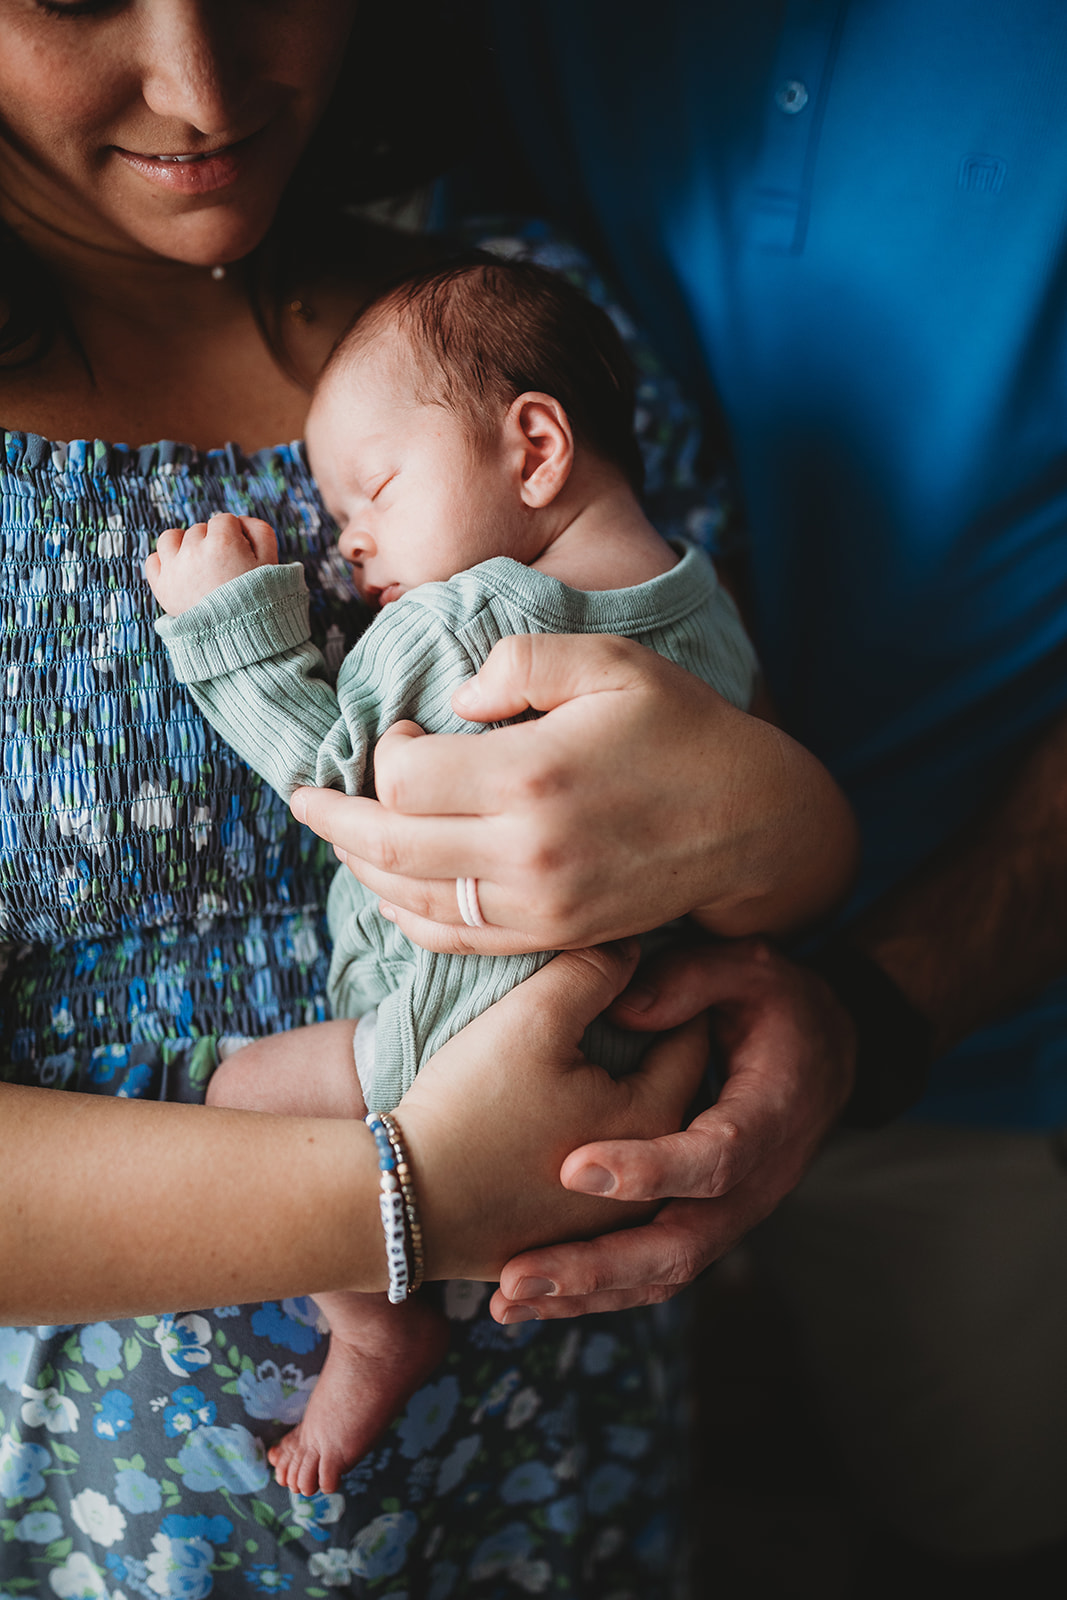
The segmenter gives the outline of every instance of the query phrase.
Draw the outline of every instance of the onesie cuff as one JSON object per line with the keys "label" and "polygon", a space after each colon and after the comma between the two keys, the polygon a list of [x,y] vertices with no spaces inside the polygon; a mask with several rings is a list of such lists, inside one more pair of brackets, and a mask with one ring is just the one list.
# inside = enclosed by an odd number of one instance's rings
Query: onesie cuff
{"label": "onesie cuff", "polygon": [[205,682],[260,662],[310,641],[309,598],[302,565],[298,562],[282,565],[261,567],[230,580],[179,616],[157,618],[155,628],[167,647],[176,679],[184,683]]}

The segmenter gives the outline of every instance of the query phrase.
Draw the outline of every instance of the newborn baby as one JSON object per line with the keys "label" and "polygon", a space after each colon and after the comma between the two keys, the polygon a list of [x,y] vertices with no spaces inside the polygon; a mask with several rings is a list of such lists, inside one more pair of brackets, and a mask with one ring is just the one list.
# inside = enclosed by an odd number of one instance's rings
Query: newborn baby
{"label": "newborn baby", "polygon": [[[538,632],[603,632],[631,637],[698,675],[738,706],[749,703],[756,662],[733,605],[700,551],[666,544],[640,508],[641,463],[632,428],[634,388],[628,357],[610,320],[564,280],[534,265],[474,256],[394,286],[364,310],[331,357],[315,392],[307,424],[308,454],[360,592],[379,613],[339,670],[335,689],[309,636],[307,594],[300,565],[278,566],[274,533],[264,522],[233,515],[162,534],[145,574],[166,616],[157,623],[177,675],[224,738],[286,799],[302,784],[333,785],[351,794],[372,793],[374,743],[395,721],[411,718],[428,732],[479,732],[450,708],[451,693],[476,673],[500,638]],[[357,1116],[394,1107],[423,1063],[458,1030],[552,957],[550,952],[510,957],[441,955],[419,950],[379,913],[377,900],[343,867],[331,888],[328,911],[334,946],[329,992],[335,1020],[252,1042],[217,1068],[208,1103],[295,1115]],[[441,1314],[415,1297],[391,1307],[383,1296],[335,1292],[315,1296],[332,1330],[328,1357],[301,1423],[268,1453],[280,1483],[302,1494],[330,1491],[445,1353],[448,1330]],[[649,1041],[597,1023],[586,1038],[586,1053],[613,1071],[626,1071]],[[459,880],[465,918],[480,918],[476,885]]]}

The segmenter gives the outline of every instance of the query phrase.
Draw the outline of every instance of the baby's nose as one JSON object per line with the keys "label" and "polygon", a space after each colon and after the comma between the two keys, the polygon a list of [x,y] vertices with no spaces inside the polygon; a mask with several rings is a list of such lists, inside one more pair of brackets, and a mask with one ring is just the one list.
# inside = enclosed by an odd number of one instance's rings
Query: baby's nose
{"label": "baby's nose", "polygon": [[364,556],[370,553],[371,543],[367,535],[354,525],[349,524],[342,531],[339,537],[338,546],[340,553],[345,560],[358,565],[362,560]]}

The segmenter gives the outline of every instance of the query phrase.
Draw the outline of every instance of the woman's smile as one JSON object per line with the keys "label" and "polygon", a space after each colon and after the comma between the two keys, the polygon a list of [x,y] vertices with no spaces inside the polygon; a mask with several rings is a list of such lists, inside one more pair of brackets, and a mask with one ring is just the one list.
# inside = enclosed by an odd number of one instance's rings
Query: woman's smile
{"label": "woman's smile", "polygon": [[301,4],[207,6],[187,0],[117,0],[85,10],[66,7],[58,16],[18,0],[0,0],[0,204],[35,241],[76,240],[78,246],[142,252],[195,266],[239,260],[259,244],[275,213],[283,188],[322,113],[339,67],[355,11],[354,0],[302,0]]}
{"label": "woman's smile", "polygon": [[144,153],[115,145],[110,148],[126,165],[151,182],[173,193],[192,194],[207,194],[227,187],[240,179],[255,157],[254,145],[259,138],[258,132],[239,140],[200,152]]}

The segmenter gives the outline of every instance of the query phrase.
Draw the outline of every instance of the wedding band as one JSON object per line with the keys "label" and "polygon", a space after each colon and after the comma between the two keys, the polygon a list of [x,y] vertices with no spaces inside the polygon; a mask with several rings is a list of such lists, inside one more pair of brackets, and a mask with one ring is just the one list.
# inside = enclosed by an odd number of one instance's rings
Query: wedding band
{"label": "wedding band", "polygon": [[459,911],[464,924],[469,927],[483,928],[488,925],[482,913],[479,901],[477,879],[472,877],[461,877],[456,879],[456,892]]}

